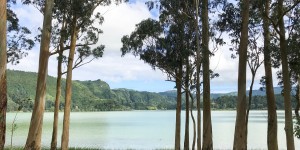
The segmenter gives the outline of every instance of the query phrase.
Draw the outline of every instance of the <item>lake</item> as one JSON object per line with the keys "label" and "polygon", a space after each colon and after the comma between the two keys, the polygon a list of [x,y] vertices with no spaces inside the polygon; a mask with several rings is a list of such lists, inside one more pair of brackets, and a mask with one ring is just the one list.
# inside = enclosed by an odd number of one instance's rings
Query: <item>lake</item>
{"label": "lake", "polygon": [[[117,149],[172,149],[174,145],[175,119],[175,111],[114,111],[110,112],[72,112],[71,115],[70,138],[70,147],[85,147],[94,148]],[[213,111],[212,114],[213,138],[214,149],[232,149],[235,124],[236,111]],[[251,111],[249,121],[248,149],[267,149],[267,111]],[[17,127],[13,137],[13,145],[18,146],[23,146],[25,143],[28,131],[30,121],[31,113],[18,113],[16,122]],[[44,122],[42,142],[44,147],[50,147],[52,131],[53,112],[46,112],[44,116]],[[286,149],[284,126],[284,111],[278,111],[278,144],[280,149]],[[7,113],[7,137],[6,146],[10,146],[10,134],[11,124],[15,113]],[[60,120],[59,125],[60,127],[58,139],[60,145],[63,112],[58,115]],[[182,145],[183,147],[184,133],[184,111],[182,111]],[[295,137],[295,143],[296,149],[300,149],[300,141]],[[192,132],[192,124],[190,127],[190,135]],[[192,144],[192,135],[191,135],[190,141]],[[196,116],[196,112],[194,112],[195,118]]]}

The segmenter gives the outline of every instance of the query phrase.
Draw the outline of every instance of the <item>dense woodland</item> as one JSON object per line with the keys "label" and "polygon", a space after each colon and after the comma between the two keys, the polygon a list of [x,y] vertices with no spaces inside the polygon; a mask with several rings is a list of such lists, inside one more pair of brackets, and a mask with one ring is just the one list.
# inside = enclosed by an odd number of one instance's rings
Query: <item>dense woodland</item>
{"label": "dense woodland", "polygon": [[[123,37],[121,50],[122,56],[131,54],[138,57],[155,69],[161,70],[168,76],[167,80],[175,84],[176,96],[168,97],[153,93],[131,91],[123,89],[111,90],[107,84],[101,81],[72,81],[73,70],[94,60],[102,57],[105,46],[97,43],[99,36],[103,31],[99,28],[104,20],[102,14],[94,10],[99,6],[106,6],[114,3],[118,4],[129,2],[125,0],[75,0],[65,1],[43,0],[25,0],[21,2],[25,5],[32,5],[43,14],[41,33],[33,41],[30,30],[20,24],[17,16],[11,6],[15,4],[17,0],[0,0],[0,108],[1,112],[0,123],[0,149],[4,149],[5,141],[7,103],[21,104],[28,110],[33,110],[27,139],[24,149],[29,150],[41,149],[41,133],[43,126],[43,114],[48,108],[54,111],[53,131],[51,145],[52,150],[57,149],[58,112],[63,109],[63,128],[61,146],[61,150],[67,150],[69,146],[69,138],[70,116],[71,110],[101,110],[111,108],[116,110],[123,109],[147,109],[168,108],[160,105],[171,104],[176,110],[175,135],[174,149],[213,149],[211,114],[212,109],[218,109],[232,108],[236,110],[236,117],[233,149],[238,150],[247,149],[248,119],[250,109],[267,109],[268,113],[267,145],[268,149],[278,150],[277,133],[277,109],[284,109],[285,115],[286,149],[295,150],[294,137],[294,118],[299,120],[300,94],[299,90],[300,76],[300,55],[299,51],[300,39],[300,0],[294,0],[210,0],[150,0],[145,3],[151,11],[158,12],[158,19],[149,18],[138,23],[132,33]],[[210,68],[210,60],[216,51],[225,44],[230,47],[232,58],[238,59],[238,69],[237,92],[236,96],[223,96],[212,99],[210,80],[220,76]],[[40,45],[40,55],[38,73],[30,83],[23,83],[37,88],[22,89],[18,78],[9,79],[7,68],[7,63],[18,64],[20,60],[28,54],[23,50],[31,50],[34,44]],[[263,65],[265,75],[261,81],[267,97],[255,96],[253,89],[254,80],[258,69]],[[56,79],[47,76],[48,64],[49,57],[57,57],[58,62]],[[280,96],[275,94],[273,84],[273,78],[278,78],[283,89]],[[185,109],[185,125],[181,124],[181,109]],[[252,77],[249,93],[247,87],[247,74]],[[87,90],[86,98],[76,90]],[[279,69],[276,76],[273,76],[273,68]],[[64,63],[67,67],[66,73],[61,69]],[[292,88],[297,86],[296,93],[292,92]],[[192,110],[196,110],[197,116],[195,118]],[[185,126],[184,132],[181,132],[181,126]],[[295,108],[295,118],[293,114],[293,104]],[[191,123],[193,127],[193,132],[189,127]],[[184,139],[181,139],[181,133],[184,133]],[[67,78],[61,79],[65,73]],[[246,73],[248,67],[251,73]],[[296,135],[300,130],[296,128]],[[184,140],[184,145],[179,144]]]}
{"label": "dense woodland", "polygon": [[[136,91],[128,89],[110,89],[109,85],[106,82],[99,80],[93,81],[73,81],[72,84],[72,100],[71,111],[113,111],[136,110],[176,110],[176,91],[169,91],[157,93],[142,91]],[[32,72],[14,71],[8,70],[7,74],[8,76],[8,106],[7,111],[17,111],[21,105],[23,111],[32,111],[33,107],[35,92],[35,86],[37,74]],[[236,92],[231,92],[229,93],[211,93],[211,108],[217,110],[236,110]],[[53,112],[55,104],[55,93],[56,83],[55,85],[56,78],[49,76],[47,78],[47,90],[45,110]],[[251,107],[254,110],[267,110],[267,102],[265,94],[265,91],[257,90],[253,90],[253,101]],[[275,88],[276,105],[278,110],[283,110],[284,108],[283,96],[281,94],[282,88]],[[62,101],[60,104],[60,111],[62,111],[64,106],[64,92],[61,96]],[[292,103],[295,109],[296,100],[293,96]],[[183,104],[182,110],[185,110],[185,105]],[[65,80],[62,80],[63,85],[65,84]],[[63,91],[66,87],[62,86]]]}

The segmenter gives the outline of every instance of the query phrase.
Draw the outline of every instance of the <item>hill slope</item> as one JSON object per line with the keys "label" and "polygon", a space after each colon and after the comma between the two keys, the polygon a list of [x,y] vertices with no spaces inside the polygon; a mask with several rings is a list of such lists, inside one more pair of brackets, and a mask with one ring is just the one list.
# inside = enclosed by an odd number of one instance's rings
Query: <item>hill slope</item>
{"label": "hill slope", "polygon": [[[113,110],[143,109],[174,109],[176,102],[174,98],[169,97],[161,95],[157,93],[145,92],[141,92],[132,90],[124,89],[116,89],[112,90],[106,82],[99,80],[94,81],[73,81],[72,96],[72,110],[83,111],[90,111]],[[16,71],[8,70],[7,74],[8,92],[9,101],[8,104],[8,111],[16,110],[19,103],[24,107],[23,110],[31,110],[33,105],[33,101],[35,97],[35,93],[37,74],[32,72]],[[56,78],[49,76],[48,75],[47,82],[46,109],[50,111],[54,109],[54,103],[56,91]],[[62,82],[61,109],[64,105],[65,85],[65,81],[63,78]]]}

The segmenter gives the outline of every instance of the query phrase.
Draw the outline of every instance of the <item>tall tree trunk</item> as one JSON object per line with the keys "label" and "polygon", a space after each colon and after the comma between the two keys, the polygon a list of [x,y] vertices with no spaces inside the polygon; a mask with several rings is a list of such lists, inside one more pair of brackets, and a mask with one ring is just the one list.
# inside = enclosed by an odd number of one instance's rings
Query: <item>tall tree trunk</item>
{"label": "tall tree trunk", "polygon": [[55,104],[54,113],[53,130],[52,135],[51,146],[51,150],[56,150],[57,148],[57,138],[58,126],[58,122],[59,108],[60,104],[61,88],[62,69],[63,52],[64,46],[64,41],[65,37],[64,33],[66,22],[64,17],[63,20],[60,36],[61,36],[60,40],[59,51],[58,61],[57,76],[56,94]]}
{"label": "tall tree trunk", "polygon": [[197,110],[197,149],[200,150],[201,150],[201,116],[200,99],[201,99],[200,94],[200,77],[201,59],[200,57],[201,53],[200,46],[199,29],[199,22],[198,24],[199,16],[199,0],[195,0],[195,4],[196,16],[195,22],[196,40],[197,47],[196,58],[196,92]]}
{"label": "tall tree trunk", "polygon": [[25,147],[24,149],[28,150],[32,150],[41,149],[41,136],[42,132],[43,116],[45,104],[46,88],[46,82],[48,66],[49,53],[49,49],[51,34],[52,11],[54,4],[54,0],[47,0],[45,4],[44,15],[43,27],[42,34],[40,49],[39,64],[38,76],[37,83],[35,101],[31,119],[28,135]]}
{"label": "tall tree trunk", "polygon": [[276,105],[274,92],[273,85],[272,69],[270,53],[270,32],[269,27],[270,25],[268,17],[270,12],[269,13],[270,7],[270,0],[265,0],[265,8],[261,9],[264,15],[263,16],[263,20],[264,40],[264,60],[265,72],[266,92],[268,112],[268,122],[267,141],[268,149],[273,150],[278,150],[277,131],[277,120]]}
{"label": "tall tree trunk", "polygon": [[0,108],[1,112],[0,121],[0,149],[4,149],[5,142],[6,124],[6,118],[7,100],[7,90],[6,71],[7,61],[6,42],[6,33],[7,13],[6,11],[7,7],[7,1],[5,0],[1,0],[0,5]]}
{"label": "tall tree trunk", "polygon": [[185,79],[185,90],[186,106],[186,112],[185,129],[185,133],[184,148],[185,150],[189,150],[189,108],[190,110],[189,101],[189,61],[187,56],[186,61],[186,70],[185,74],[186,72]]}
{"label": "tall tree trunk", "polygon": [[200,100],[201,100],[200,93],[200,66],[201,68],[200,64],[198,67],[197,65],[197,75],[196,79],[197,77],[196,82],[197,82],[196,85],[197,85],[196,89],[196,93],[197,107],[197,149],[200,150],[201,150],[201,115]]}
{"label": "tall tree trunk", "polygon": [[241,1],[242,7],[242,21],[241,36],[239,48],[239,56],[238,77],[238,90],[237,107],[237,111],[235,128],[234,141],[233,149],[236,150],[246,150],[247,148],[246,124],[245,119],[246,121],[246,104],[247,106],[246,97],[246,77],[247,57],[248,35],[249,10],[249,0],[243,0]]}
{"label": "tall tree trunk", "polygon": [[62,139],[61,146],[62,150],[66,150],[68,149],[69,139],[69,129],[70,117],[71,105],[72,87],[72,75],[73,63],[75,51],[77,36],[77,26],[76,21],[77,23],[77,19],[76,14],[73,18],[72,28],[71,43],[68,61],[67,72],[66,82],[65,105],[64,111],[63,128]]}
{"label": "tall tree trunk", "polygon": [[178,69],[178,72],[176,74],[176,83],[177,95],[177,99],[176,116],[176,120],[175,137],[175,150],[179,150],[182,148],[180,148],[181,128],[181,113],[182,97],[181,89],[182,85],[182,65],[181,63]]}
{"label": "tall tree trunk", "polygon": [[291,86],[290,81],[288,64],[287,57],[287,43],[285,37],[285,30],[283,14],[284,12],[283,4],[283,0],[278,0],[278,16],[281,18],[278,18],[279,20],[278,24],[279,28],[280,44],[280,48],[282,64],[282,71],[284,87],[284,96],[285,116],[285,125],[286,137],[287,149],[290,150],[294,150],[295,148],[294,144],[293,129],[292,113],[291,100],[291,94],[290,96],[291,90]]}
{"label": "tall tree trunk", "polygon": [[203,149],[213,149],[212,130],[211,118],[210,97],[210,69],[209,67],[210,63],[209,56],[210,58],[209,43],[209,32],[208,11],[208,0],[203,0],[202,3],[202,15],[201,13],[202,19],[202,34],[203,36],[202,41],[203,51]]}

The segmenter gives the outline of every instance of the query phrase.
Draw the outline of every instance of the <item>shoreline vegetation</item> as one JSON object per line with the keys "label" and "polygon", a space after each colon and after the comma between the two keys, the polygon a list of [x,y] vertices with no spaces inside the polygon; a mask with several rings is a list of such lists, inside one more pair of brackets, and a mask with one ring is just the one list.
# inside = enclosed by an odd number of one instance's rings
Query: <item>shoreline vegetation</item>
{"label": "shoreline vegetation", "polygon": [[[98,148],[79,148],[81,147],[77,148],[73,147],[74,148],[70,147],[69,150],[110,150],[112,149]],[[22,150],[25,148],[20,147],[16,147],[10,148],[7,147],[3,149],[6,150]],[[50,148],[44,147],[43,146],[42,150],[50,150]],[[153,149],[156,150],[173,150],[171,149],[167,149],[161,148],[163,149]],[[127,148],[129,149],[124,149],[127,150],[137,150],[135,149]],[[59,148],[57,148],[57,150],[62,150]],[[122,150],[120,149],[113,149],[116,150]]]}
{"label": "shoreline vegetation", "polygon": [[[73,81],[73,87],[72,104],[71,108],[72,112],[86,112],[109,111],[120,111],[143,110],[176,110],[176,90],[156,93],[144,91],[138,91],[127,89],[110,89],[110,86],[106,82],[99,80],[94,81]],[[35,94],[36,73],[29,72],[8,70],[8,112],[17,111],[21,105],[23,112],[32,112],[33,101]],[[230,92],[228,93],[211,93],[211,110],[236,110],[236,104],[237,92]],[[47,83],[47,91],[45,111],[50,112],[54,112],[55,89],[55,85],[56,78],[49,76]],[[251,107],[252,110],[267,110],[267,101],[265,91],[255,90],[254,89]],[[281,88],[277,87],[275,89],[275,94],[277,110],[284,110],[283,96],[281,94]],[[60,105],[60,111],[63,111],[64,105],[64,92],[62,92],[61,97],[62,101]],[[296,105],[294,96],[292,99],[292,106],[295,107]],[[182,110],[185,110],[185,101],[183,101]],[[63,79],[63,85],[65,81]],[[64,85],[63,89],[65,89]]]}

